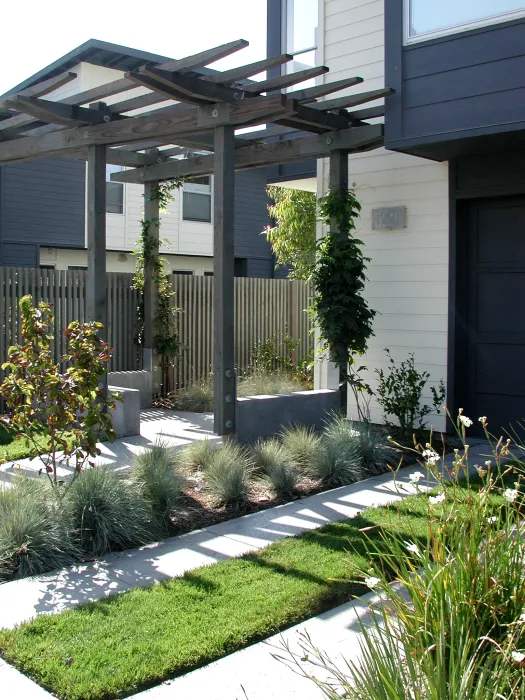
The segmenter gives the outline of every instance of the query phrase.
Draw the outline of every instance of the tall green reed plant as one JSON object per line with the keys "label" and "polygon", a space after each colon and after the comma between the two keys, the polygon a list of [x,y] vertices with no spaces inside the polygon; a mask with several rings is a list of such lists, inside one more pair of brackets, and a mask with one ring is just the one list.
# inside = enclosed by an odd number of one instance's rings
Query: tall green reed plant
{"label": "tall green reed plant", "polygon": [[[463,446],[455,451],[451,470],[440,468],[441,459],[430,443],[417,450],[430,485],[437,484],[428,496],[428,534],[425,541],[406,535],[380,534],[379,544],[364,532],[371,567],[351,572],[353,576],[379,594],[371,606],[369,626],[362,623],[359,658],[348,659],[344,668],[315,646],[308,636],[302,636],[302,655],[291,655],[296,667],[318,685],[325,697],[334,700],[342,696],[355,700],[490,700],[525,699],[525,530],[523,511],[525,505],[523,448],[511,446],[511,440],[495,439],[490,435],[486,417],[479,418],[490,445],[490,455],[470,470],[467,432],[474,422],[460,411],[455,424]],[[423,493],[423,474],[416,472],[410,477],[414,489]],[[332,676],[329,683],[314,678],[312,667]]]}

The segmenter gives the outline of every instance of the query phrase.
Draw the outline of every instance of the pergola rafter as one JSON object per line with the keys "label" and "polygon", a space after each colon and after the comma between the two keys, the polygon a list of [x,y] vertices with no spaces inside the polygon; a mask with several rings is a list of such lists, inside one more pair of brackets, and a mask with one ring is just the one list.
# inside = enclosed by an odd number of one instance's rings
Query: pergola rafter
{"label": "pergola rafter", "polygon": [[[223,435],[235,432],[235,383],[233,349],[233,219],[234,171],[330,156],[331,187],[342,190],[348,187],[347,154],[378,148],[383,142],[383,125],[366,122],[383,115],[383,106],[350,111],[353,107],[383,98],[393,91],[387,88],[320,100],[328,95],[352,89],[364,81],[357,76],[284,93],[280,91],[329,72],[325,65],[258,81],[249,78],[263,71],[288,63],[293,57],[285,54],[222,72],[210,70],[206,66],[248,45],[240,39],[185,58],[158,64],[148,63],[113,82],[55,101],[43,97],[75,77],[73,73],[63,74],[0,100],[0,166],[45,157],[85,158],[88,163],[88,310],[91,318],[105,322],[107,314],[102,282],[105,272],[105,163],[125,164],[129,170],[111,175],[111,180],[145,184],[147,218],[156,219],[152,195],[161,180],[214,174],[214,342],[215,432]],[[154,354],[152,317],[155,307],[155,290],[151,288],[151,271],[145,270],[147,286],[145,293],[146,353]],[[149,91],[107,105],[102,101],[139,86]],[[240,133],[235,130],[269,124],[262,130]],[[151,357],[152,369],[159,366],[158,359]],[[154,238],[158,249],[159,236],[157,229]],[[205,155],[195,155],[194,151],[206,151]]]}

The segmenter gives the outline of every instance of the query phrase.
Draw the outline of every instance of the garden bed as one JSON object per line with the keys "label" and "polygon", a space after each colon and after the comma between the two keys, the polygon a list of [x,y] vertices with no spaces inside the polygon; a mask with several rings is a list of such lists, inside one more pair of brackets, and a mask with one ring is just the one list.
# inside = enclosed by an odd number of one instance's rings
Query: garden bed
{"label": "garden bed", "polygon": [[[356,572],[368,566],[367,541],[371,536],[379,551],[383,536],[396,536],[424,547],[428,533],[428,495],[416,495],[391,506],[368,509],[358,516],[271,545],[256,553],[188,572],[183,577],[142,589],[137,589],[54,616],[42,616],[13,630],[0,632],[0,649],[3,657],[59,697],[69,700],[100,700],[125,696],[196,668],[339,604],[367,590],[363,583],[355,582]],[[455,486],[456,501],[462,490]]]}

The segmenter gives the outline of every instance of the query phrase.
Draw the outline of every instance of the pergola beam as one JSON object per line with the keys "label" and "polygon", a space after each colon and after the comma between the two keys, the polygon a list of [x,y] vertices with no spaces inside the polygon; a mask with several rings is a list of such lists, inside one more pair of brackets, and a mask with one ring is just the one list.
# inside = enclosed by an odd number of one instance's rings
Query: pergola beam
{"label": "pergola beam", "polygon": [[328,72],[329,68],[325,66],[320,66],[296,72],[282,75],[262,81],[251,83],[243,87],[244,91],[259,93],[287,88],[303,81],[315,78]]}
{"label": "pergola beam", "polygon": [[345,89],[353,87],[363,82],[363,78],[359,77],[353,77],[351,78],[343,79],[308,88],[286,93],[291,97],[300,101],[301,103],[312,102],[318,98]]}
{"label": "pergola beam", "polygon": [[29,87],[22,90],[18,93],[14,93],[13,95],[9,95],[2,99],[0,99],[0,111],[3,111],[7,106],[7,102],[16,96],[35,97],[40,97],[59,88],[75,79],[78,75],[73,72],[65,72]]}
{"label": "pergola beam", "polygon": [[311,105],[311,107],[317,110],[338,110],[345,109],[388,96],[394,92],[394,90],[390,88],[383,88],[354,95],[350,95],[320,102]]}
{"label": "pergola beam", "polygon": [[[86,127],[59,130],[37,136],[30,136],[0,143],[0,165],[41,157],[53,157],[63,155],[80,148],[95,145],[114,145],[138,142],[150,137],[158,138],[170,137],[170,142],[177,144],[177,138],[212,130],[216,126],[246,126],[275,121],[279,118],[294,115],[301,106],[281,93],[266,97],[260,97],[236,103],[222,103],[200,108],[190,108],[175,114],[142,116]],[[325,120],[325,115],[320,115],[321,120]],[[338,115],[329,115],[335,119]]]}
{"label": "pergola beam", "polygon": [[230,84],[236,81],[245,79],[273,68],[285,64],[293,59],[292,54],[283,54],[278,56],[272,57],[236,68],[226,71],[211,74],[202,77],[202,79],[213,83],[218,82],[225,84]]}
{"label": "pergola beam", "polygon": [[[382,144],[384,127],[381,123],[377,125],[365,125],[332,132],[328,135],[315,135],[267,143],[260,143],[236,149],[234,167],[238,171],[313,158],[320,158],[328,156],[334,150],[360,151],[371,146],[376,147]],[[214,170],[214,155],[206,155],[194,158],[172,161],[135,170],[111,174],[111,181],[142,183],[157,180],[162,181],[184,176],[194,176],[212,174]]]}
{"label": "pergola beam", "polygon": [[118,119],[122,119],[127,118],[117,114],[111,114],[105,109],[93,109],[77,106],[71,106],[39,98],[22,96],[18,95],[12,100],[7,101],[8,106],[21,112],[29,115],[40,121],[67,126],[75,126],[87,124],[97,124],[106,123]]}

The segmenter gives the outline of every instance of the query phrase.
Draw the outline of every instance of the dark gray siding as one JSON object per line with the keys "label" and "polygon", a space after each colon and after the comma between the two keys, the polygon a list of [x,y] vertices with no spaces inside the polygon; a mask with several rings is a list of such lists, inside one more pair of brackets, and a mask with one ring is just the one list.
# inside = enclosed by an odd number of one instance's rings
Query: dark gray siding
{"label": "dark gray siding", "polygon": [[20,248],[21,259],[27,259],[28,244],[36,249],[40,245],[62,247],[83,248],[85,243],[85,166],[83,162],[60,159],[48,159],[2,167],[0,174],[0,256],[0,264],[11,265],[16,257],[16,247]]}
{"label": "dark gray siding", "polygon": [[266,178],[264,169],[258,169],[236,173],[235,182],[235,257],[248,259],[248,277],[271,277],[273,269],[271,249],[263,232],[269,222],[267,209],[268,199],[266,193]]}
{"label": "dark gray siding", "polygon": [[[386,6],[385,22],[386,70],[386,83],[396,90],[396,94],[387,99],[385,145],[393,150],[401,150],[442,160],[483,149],[478,138],[525,130],[525,114],[523,107],[525,96],[525,20],[504,23],[403,47],[402,26],[402,0],[391,0]],[[468,143],[468,150],[461,150],[461,145],[450,142],[464,141],[463,149],[467,139],[471,139]],[[492,141],[496,148],[505,142],[500,138]]]}

